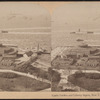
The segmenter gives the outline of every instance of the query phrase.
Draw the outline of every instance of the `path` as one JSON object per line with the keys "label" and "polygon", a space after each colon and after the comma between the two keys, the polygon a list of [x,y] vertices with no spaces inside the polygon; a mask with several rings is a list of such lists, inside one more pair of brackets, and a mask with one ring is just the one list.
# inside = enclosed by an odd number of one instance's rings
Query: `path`
{"label": "path", "polygon": [[51,88],[46,88],[48,89],[40,90],[39,93],[40,91],[45,92],[51,92]]}
{"label": "path", "polygon": [[[61,72],[61,79],[59,83],[60,84],[68,83],[68,76],[75,73],[75,72],[79,70],[70,70],[70,74],[68,70],[67,71],[65,70],[55,70],[58,71],[60,74]],[[72,85],[67,87],[67,85],[65,88],[69,89],[73,88],[71,89],[76,88],[80,91],[89,91],[78,86],[75,86],[71,83],[69,84]],[[89,73],[99,73],[100,75],[100,71],[94,70],[81,70],[82,72]],[[67,74],[64,74],[65,73]],[[73,87],[72,88],[72,86],[73,86]]]}
{"label": "path", "polygon": [[6,70],[0,69],[0,72],[9,72],[13,73],[24,76],[35,79],[39,81],[45,82],[50,84],[52,83],[48,80],[40,78],[37,78],[36,76],[29,74],[21,72],[10,70]]}

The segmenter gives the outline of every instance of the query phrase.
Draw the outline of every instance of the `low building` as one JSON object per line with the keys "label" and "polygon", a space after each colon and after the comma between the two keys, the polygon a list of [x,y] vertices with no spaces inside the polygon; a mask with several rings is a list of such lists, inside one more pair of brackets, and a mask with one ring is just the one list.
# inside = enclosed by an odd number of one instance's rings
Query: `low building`
{"label": "low building", "polygon": [[100,61],[100,56],[89,56],[88,59],[91,60],[95,60]]}
{"label": "low building", "polygon": [[8,46],[5,50],[4,48],[4,53],[2,55],[3,58],[9,58],[7,59],[12,58],[13,59],[17,57],[17,50],[13,48],[8,48]]}
{"label": "low building", "polygon": [[100,52],[96,53],[95,52],[94,56],[100,56]]}
{"label": "low building", "polygon": [[15,62],[13,60],[5,59],[4,61],[4,58],[1,62],[2,65],[6,66],[10,66]]}
{"label": "low building", "polygon": [[88,60],[86,63],[87,66],[96,67],[100,64],[99,63],[97,60]]}
{"label": "low building", "polygon": [[25,53],[25,51],[18,51],[17,56],[18,57],[23,57],[23,56]]}
{"label": "low building", "polygon": [[17,57],[17,54],[10,55],[8,54],[3,54],[2,57],[5,58],[9,58],[7,59],[12,58],[13,59]]}
{"label": "low building", "polygon": [[98,56],[88,56],[90,57],[85,57],[78,60],[76,64],[76,65],[81,66],[88,66],[95,67],[99,65],[100,57]]}
{"label": "low building", "polygon": [[18,46],[14,44],[3,44],[3,46],[8,47],[13,47],[17,48]]}
{"label": "low building", "polygon": [[78,66],[85,66],[87,61],[88,61],[88,58],[84,57],[80,59],[79,59],[76,64]]}
{"label": "low building", "polygon": [[90,52],[91,48],[87,48],[77,47],[73,47],[75,48],[71,48],[70,50],[65,50],[63,53],[63,55],[67,56],[66,57],[79,58],[84,57],[85,54],[86,56],[90,55]]}

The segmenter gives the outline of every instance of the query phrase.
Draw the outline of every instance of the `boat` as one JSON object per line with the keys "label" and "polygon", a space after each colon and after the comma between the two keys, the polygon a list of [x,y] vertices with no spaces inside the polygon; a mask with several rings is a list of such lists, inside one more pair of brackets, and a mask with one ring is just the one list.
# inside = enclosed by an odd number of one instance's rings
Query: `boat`
{"label": "boat", "polygon": [[89,31],[88,30],[87,34],[93,34],[95,32]]}
{"label": "boat", "polygon": [[74,32],[70,32],[70,34],[93,34],[95,32],[89,31],[80,31],[80,28],[79,30],[75,32],[74,30]]}
{"label": "boat", "polygon": [[8,33],[8,31],[4,30],[2,30],[1,33]]}
{"label": "boat", "polygon": [[75,34],[77,32],[70,32],[70,34]]}
{"label": "boat", "polygon": [[78,39],[75,41],[85,41],[82,39]]}

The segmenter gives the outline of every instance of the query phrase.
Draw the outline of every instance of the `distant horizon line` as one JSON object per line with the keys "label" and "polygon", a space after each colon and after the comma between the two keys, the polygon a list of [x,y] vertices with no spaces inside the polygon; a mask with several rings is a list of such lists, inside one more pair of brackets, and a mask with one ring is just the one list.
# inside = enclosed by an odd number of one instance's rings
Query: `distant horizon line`
{"label": "distant horizon line", "polygon": [[0,28],[0,30],[10,30],[23,29],[51,29],[51,27],[35,27],[27,28],[29,27],[25,28]]}
{"label": "distant horizon line", "polygon": [[[51,32],[78,32],[76,29],[76,31],[74,30],[54,30]],[[79,32],[94,32],[95,33],[96,32],[100,32],[100,30],[83,30]]]}
{"label": "distant horizon line", "polygon": [[50,34],[52,32],[9,32],[7,33],[0,33],[1,34]]}

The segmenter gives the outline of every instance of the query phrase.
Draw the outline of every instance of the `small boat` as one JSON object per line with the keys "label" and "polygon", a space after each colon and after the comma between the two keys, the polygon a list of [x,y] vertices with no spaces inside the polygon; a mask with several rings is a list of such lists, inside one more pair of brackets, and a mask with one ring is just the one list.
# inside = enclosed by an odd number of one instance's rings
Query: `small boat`
{"label": "small boat", "polygon": [[70,32],[70,34],[76,34],[76,32]]}
{"label": "small boat", "polygon": [[82,39],[78,39],[75,41],[85,41]]}
{"label": "small boat", "polygon": [[88,30],[87,34],[93,34],[95,32],[89,31]]}
{"label": "small boat", "polygon": [[8,33],[8,31],[4,30],[2,30],[1,33]]}

